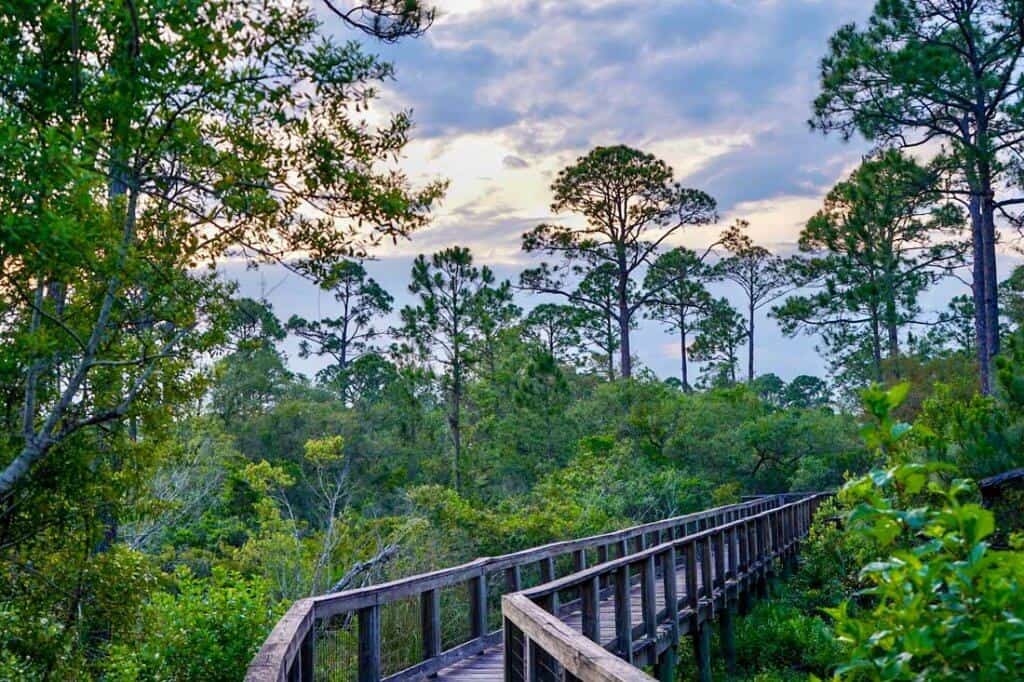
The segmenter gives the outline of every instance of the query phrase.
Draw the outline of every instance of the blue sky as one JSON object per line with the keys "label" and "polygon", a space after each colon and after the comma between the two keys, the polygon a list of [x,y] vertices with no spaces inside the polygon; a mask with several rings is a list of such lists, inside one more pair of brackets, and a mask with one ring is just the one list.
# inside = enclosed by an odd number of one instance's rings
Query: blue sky
{"label": "blue sky", "polygon": [[[367,269],[403,302],[411,257],[456,244],[472,247],[478,261],[512,279],[528,261],[519,249],[520,235],[542,221],[570,218],[550,216],[550,183],[556,172],[595,145],[625,143],[656,154],[672,165],[680,182],[707,191],[719,201],[720,225],[684,231],[675,242],[693,247],[709,244],[724,227],[738,218],[749,220],[755,240],[774,251],[792,251],[800,229],[832,185],[857,165],[868,146],[810,133],[806,122],[817,85],[817,68],[829,36],[844,23],[866,19],[872,3],[865,0],[660,0],[641,3],[612,0],[439,0],[440,18],[424,37],[391,46],[370,46],[395,64],[397,79],[382,90],[380,104],[384,110],[411,109],[416,126],[401,165],[416,183],[447,177],[451,188],[430,225],[404,244],[381,250]],[[275,267],[249,273],[230,268],[225,273],[238,278],[246,295],[266,295],[280,316],[330,314],[331,297]],[[759,321],[758,372],[775,372],[784,377],[824,371],[811,338],[783,339],[772,320]],[[641,362],[663,376],[676,375],[678,363],[674,339],[647,322],[635,333],[634,344]],[[926,298],[925,308],[937,308],[964,287],[951,282]],[[289,341],[291,364],[300,371],[314,372],[319,363],[300,360]],[[327,26],[340,32],[340,23],[325,15]],[[524,295],[520,302],[527,308],[537,300]]]}

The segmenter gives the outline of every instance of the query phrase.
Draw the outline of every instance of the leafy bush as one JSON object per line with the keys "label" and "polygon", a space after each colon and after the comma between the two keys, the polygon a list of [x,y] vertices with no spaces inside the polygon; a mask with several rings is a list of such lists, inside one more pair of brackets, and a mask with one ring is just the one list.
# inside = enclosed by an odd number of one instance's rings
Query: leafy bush
{"label": "leafy bush", "polygon": [[261,580],[245,578],[238,574],[216,567],[208,580],[200,580],[184,569],[178,571],[177,593],[159,592],[154,594],[143,613],[136,642],[113,645],[106,663],[106,678],[112,680],[173,680],[234,681],[242,678],[248,664],[261,642],[280,614],[269,598],[267,585]]}
{"label": "leafy bush", "polygon": [[822,618],[805,614],[793,606],[778,602],[768,601],[757,605],[749,615],[736,620],[736,636],[737,662],[740,669],[749,675],[770,675],[755,679],[789,679],[792,674],[828,676],[842,657],[843,651],[833,632]]}
{"label": "leafy bush", "polygon": [[786,593],[786,601],[807,613],[815,613],[823,607],[833,607],[843,601],[854,597],[861,585],[857,575],[863,565],[877,557],[878,547],[872,539],[860,534],[847,532],[842,521],[843,509],[837,500],[832,499],[825,502],[819,509],[807,537],[801,544],[799,571],[791,578]]}
{"label": "leafy bush", "polygon": [[[1024,668],[1024,591],[1020,579],[1024,572],[1024,554],[1020,551],[994,552],[985,540],[995,531],[994,514],[969,500],[976,491],[971,481],[960,479],[947,486],[935,477],[936,465],[905,464],[850,482],[843,494],[855,507],[849,518],[849,531],[874,539],[890,551],[887,558],[867,564],[859,574],[868,586],[862,593],[873,601],[869,608],[851,609],[848,601],[830,611],[839,637],[851,646],[850,661],[838,670],[843,677],[875,679],[1008,679]],[[930,505],[905,504],[923,499],[939,501]]]}

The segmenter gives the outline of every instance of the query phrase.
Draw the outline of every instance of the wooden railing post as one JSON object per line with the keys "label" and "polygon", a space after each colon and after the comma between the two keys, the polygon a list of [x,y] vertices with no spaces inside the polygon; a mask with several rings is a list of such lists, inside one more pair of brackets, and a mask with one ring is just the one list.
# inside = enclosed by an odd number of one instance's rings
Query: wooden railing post
{"label": "wooden railing post", "polygon": [[[547,557],[540,562],[541,583],[547,583],[553,581],[556,577],[554,557]],[[559,607],[558,596],[557,591],[551,595],[551,605],[549,610],[554,614],[557,614]]]}
{"label": "wooden railing post", "polygon": [[601,588],[599,577],[594,577],[585,581],[580,588],[582,623],[582,631],[584,635],[593,641],[600,643],[600,592]]}
{"label": "wooden railing post", "polygon": [[487,634],[487,622],[488,618],[487,603],[487,588],[486,573],[481,573],[480,575],[472,578],[468,581],[470,608],[470,639],[480,638]]}
{"label": "wooden railing post", "polygon": [[719,530],[713,535],[714,554],[714,587],[722,592],[724,604],[726,585],[726,563],[725,530]]}
{"label": "wooden railing post", "polygon": [[767,594],[767,576],[769,561],[767,524],[765,517],[760,517],[757,521],[756,525],[757,529],[756,536],[757,534],[758,555],[760,563],[758,574],[757,592],[758,598],[764,598]]}
{"label": "wooden railing post", "polygon": [[540,574],[541,578],[541,583],[545,583],[550,582],[555,579],[555,567],[554,558],[549,556],[544,558],[539,561]]}
{"label": "wooden railing post", "polygon": [[794,568],[794,561],[793,532],[792,517],[793,507],[785,509],[781,519],[782,535],[782,554],[783,572],[785,575],[789,575]]}
{"label": "wooden railing post", "polygon": [[677,572],[676,567],[676,552],[675,547],[669,547],[661,556],[661,564],[663,589],[667,613],[671,618],[670,626],[675,632],[678,628],[679,600],[676,579]]}
{"label": "wooden railing post", "polygon": [[579,572],[585,570],[587,567],[587,557],[585,549],[581,549],[574,551],[573,558],[574,572]]}
{"label": "wooden railing post", "polygon": [[515,565],[505,569],[505,576],[506,592],[509,593],[519,592],[521,589],[521,569],[519,565]]}
{"label": "wooden railing post", "polygon": [[302,682],[313,682],[314,678],[314,658],[315,654],[314,650],[316,631],[316,627],[311,627],[303,638],[299,652],[299,675],[298,679]]}
{"label": "wooden railing post", "polygon": [[656,640],[658,623],[657,616],[656,587],[656,566],[654,554],[650,554],[640,563],[641,573],[641,609],[643,626],[646,637],[652,642]]}
{"label": "wooden railing post", "polygon": [[666,607],[666,614],[669,619],[669,646],[657,659],[655,667],[656,675],[661,682],[675,682],[677,661],[677,646],[679,639],[678,617],[679,609],[679,603],[676,580],[676,553],[674,547],[670,547],[660,556],[664,596]]}
{"label": "wooden railing post", "polygon": [[695,541],[689,541],[683,546],[685,565],[685,580],[687,604],[692,611],[695,619],[691,625],[691,631],[694,630],[697,623],[696,617],[699,609],[699,601],[697,571],[697,566],[696,545]]}
{"label": "wooden railing post", "polygon": [[630,569],[627,563],[616,569],[615,582],[615,598],[614,602],[615,616],[615,624],[617,643],[617,651],[620,657],[632,664],[633,660],[632,639],[631,604],[631,592]]}
{"label": "wooden railing post", "polygon": [[726,588],[721,615],[720,634],[723,653],[726,663],[727,672],[734,674],[736,670],[736,647],[734,625],[734,615],[737,609],[742,587],[738,579],[739,568],[738,563],[738,526],[733,526],[727,533],[725,541],[727,558],[726,582],[733,581],[733,590]]}
{"label": "wooden railing post", "polygon": [[714,600],[714,592],[715,586],[713,572],[713,563],[712,546],[710,536],[705,536],[701,541],[701,556],[699,561],[700,565],[703,594],[708,603],[708,620],[713,619],[715,610]]}
{"label": "wooden railing post", "polygon": [[684,546],[687,596],[688,605],[692,612],[690,630],[694,653],[698,668],[699,679],[703,682],[710,682],[711,678],[710,659],[710,631],[702,625],[700,614],[700,598],[698,584],[698,572],[697,541],[690,541]]}
{"label": "wooden railing post", "polygon": [[757,588],[758,579],[757,574],[758,554],[754,528],[756,520],[743,521],[742,532],[738,541],[742,544],[744,557],[743,562],[743,570],[745,574],[743,581],[743,591],[740,597],[739,606],[740,612],[744,614],[749,613],[751,609],[751,600]]}
{"label": "wooden railing post", "polygon": [[503,630],[504,682],[526,682],[527,676],[527,659],[524,633],[508,618],[503,617]]}
{"label": "wooden railing post", "polygon": [[420,594],[421,608],[421,623],[423,654],[425,660],[439,656],[442,650],[441,611],[440,591],[436,589],[431,589]]}
{"label": "wooden railing post", "polygon": [[381,670],[380,607],[376,604],[358,610],[357,620],[358,624],[358,682],[378,682],[381,678]]}
{"label": "wooden railing post", "polygon": [[748,559],[748,549],[746,537],[746,532],[749,522],[744,518],[739,521],[736,530],[736,535],[738,551],[738,561],[739,571],[741,574],[746,570]]}
{"label": "wooden railing post", "polygon": [[772,546],[776,556],[780,557],[784,546],[782,538],[782,520],[785,516],[785,510],[776,511],[773,517],[774,523],[772,523],[772,539],[774,544]]}

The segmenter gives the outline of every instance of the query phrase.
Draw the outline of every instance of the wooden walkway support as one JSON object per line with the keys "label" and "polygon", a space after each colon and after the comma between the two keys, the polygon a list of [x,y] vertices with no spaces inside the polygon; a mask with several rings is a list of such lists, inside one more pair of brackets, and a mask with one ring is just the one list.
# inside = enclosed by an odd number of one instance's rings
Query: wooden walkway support
{"label": "wooden walkway support", "polygon": [[[652,680],[639,666],[653,666],[658,679],[665,682],[676,679],[676,648],[682,635],[691,638],[700,680],[711,681],[710,631],[716,620],[722,632],[722,648],[727,668],[735,667],[734,619],[743,594],[761,594],[777,565],[788,571],[796,557],[800,540],[806,536],[815,511],[825,495],[811,495],[753,515],[725,522],[706,529],[503,598],[505,682],[564,680]],[[552,594],[578,593],[582,612],[597,612],[591,607],[603,578],[614,581],[614,632],[606,630],[599,617],[584,616],[578,629],[571,614],[558,613],[550,608]],[[639,590],[640,619],[632,615]]]}
{"label": "wooden walkway support", "polygon": [[[703,679],[709,679],[709,626],[718,620],[729,658],[733,612],[744,607],[746,596],[761,593],[776,561],[791,562],[822,495],[791,495],[766,497],[584,539],[556,543],[375,586],[297,601],[279,622],[249,666],[247,682],[347,679],[345,670],[334,670],[317,655],[317,634],[329,624],[354,618],[357,639],[356,676],[360,682],[393,682],[430,677],[464,680],[591,680],[650,679],[635,666],[654,665],[661,680],[674,679],[675,645],[683,634],[692,637]],[[384,606],[409,598],[419,602],[421,660],[399,671],[386,671],[382,663],[381,612]],[[445,650],[442,635],[442,590],[465,585],[461,602],[470,638]],[[488,630],[490,610],[500,595],[487,593],[495,576],[501,576],[501,629]],[[539,576],[540,584],[523,588],[523,575],[529,570]],[[556,575],[560,567],[569,575]]]}

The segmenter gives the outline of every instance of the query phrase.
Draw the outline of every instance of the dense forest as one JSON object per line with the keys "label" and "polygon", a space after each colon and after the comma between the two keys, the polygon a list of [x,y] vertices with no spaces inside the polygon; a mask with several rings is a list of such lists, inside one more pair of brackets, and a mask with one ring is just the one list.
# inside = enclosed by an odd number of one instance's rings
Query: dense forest
{"label": "dense forest", "polygon": [[[757,493],[840,490],[818,517],[796,573],[738,624],[739,679],[1009,679],[1024,669],[1024,493],[1008,491],[994,508],[982,507],[976,480],[1024,466],[1024,269],[997,273],[996,245],[1016,235],[1024,148],[1024,4],[1007,0],[879,1],[869,24],[843,27],[822,50],[819,96],[809,107],[816,131],[870,140],[875,149],[833,186],[788,253],[758,244],[755,224],[721,218],[715,197],[690,186],[662,158],[624,144],[586,149],[550,182],[551,220],[522,234],[521,273],[506,282],[468,248],[455,245],[417,256],[408,275],[405,306],[374,275],[374,258],[429,224],[449,183],[413,183],[402,171],[402,153],[415,129],[409,113],[381,114],[378,89],[402,70],[372,54],[374,43],[417,39],[435,20],[435,11],[412,0],[368,0],[364,3],[114,0],[0,2],[0,375],[0,679],[236,680],[290,602],[567,538],[581,537],[723,504]],[[247,296],[217,268],[226,261],[280,266],[316,284],[329,302],[321,319],[306,319]],[[784,378],[758,370],[764,319],[791,337],[810,336],[828,365],[828,375]],[[657,377],[631,343],[645,319],[678,351],[678,375]],[[921,302],[939,283],[960,280],[965,291],[936,313]],[[289,336],[322,368],[313,377],[295,372],[282,348]],[[706,236],[705,249],[679,246],[683,233]],[[323,28],[325,15],[346,28],[341,39]]]}

